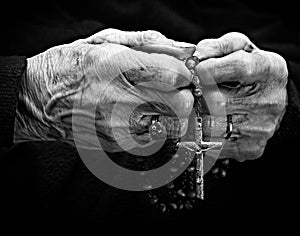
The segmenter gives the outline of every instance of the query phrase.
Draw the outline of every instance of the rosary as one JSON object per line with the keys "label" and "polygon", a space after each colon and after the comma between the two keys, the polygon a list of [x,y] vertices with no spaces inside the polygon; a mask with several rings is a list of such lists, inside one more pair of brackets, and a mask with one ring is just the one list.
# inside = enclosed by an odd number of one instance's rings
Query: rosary
{"label": "rosary", "polygon": [[[193,92],[195,99],[194,108],[195,106],[195,115],[194,128],[195,130],[194,141],[185,141],[176,143],[177,148],[182,148],[194,153],[193,161],[191,163],[192,166],[187,169],[186,173],[182,173],[188,176],[188,180],[189,184],[187,184],[189,189],[185,190],[190,192],[188,193],[189,199],[185,201],[181,199],[186,197],[187,194],[181,189],[174,191],[174,183],[167,184],[167,195],[171,195],[171,202],[163,202],[159,201],[159,197],[150,190],[148,194],[151,200],[151,203],[157,205],[162,212],[169,212],[171,208],[172,210],[191,209],[196,201],[195,199],[204,200],[204,156],[207,151],[221,148],[223,144],[222,142],[207,142],[203,140],[203,126],[202,115],[203,109],[201,99],[203,99],[202,94],[202,86],[200,85],[200,81],[198,77],[195,73],[195,68],[199,62],[199,59],[195,56],[191,56],[185,60],[186,67],[191,71],[192,77],[192,82],[194,86]],[[151,136],[155,136],[163,130],[159,121],[157,119],[152,121],[149,131]],[[227,117],[227,127],[225,137],[225,139],[229,139],[232,132],[232,119],[229,114]],[[228,166],[229,160],[227,159],[222,162],[224,168],[221,170],[218,168],[213,169],[213,173],[215,174],[220,171],[220,174],[225,176],[226,174],[225,170]],[[177,204],[175,203],[178,196]]]}

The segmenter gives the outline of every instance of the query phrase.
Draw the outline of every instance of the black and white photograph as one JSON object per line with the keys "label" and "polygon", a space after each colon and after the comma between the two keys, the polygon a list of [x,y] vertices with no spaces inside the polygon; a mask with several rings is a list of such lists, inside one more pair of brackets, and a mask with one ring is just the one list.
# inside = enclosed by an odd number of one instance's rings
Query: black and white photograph
{"label": "black and white photograph", "polygon": [[88,0],[84,1],[1,1],[0,26],[0,223],[1,235],[117,235],[152,234],[210,235],[214,233],[235,233],[239,235],[280,234],[288,235],[298,231],[299,194],[300,96],[300,22],[299,9],[296,1],[204,0]]}

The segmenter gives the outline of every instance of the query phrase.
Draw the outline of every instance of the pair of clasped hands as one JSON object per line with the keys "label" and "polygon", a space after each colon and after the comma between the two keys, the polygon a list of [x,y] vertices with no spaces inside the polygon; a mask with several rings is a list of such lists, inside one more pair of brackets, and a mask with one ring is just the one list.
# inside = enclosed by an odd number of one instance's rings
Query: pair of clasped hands
{"label": "pair of clasped hands", "polygon": [[[19,99],[31,112],[18,111],[18,120],[22,120],[23,126],[17,123],[15,141],[38,140],[60,140],[72,143],[74,127],[81,127],[78,143],[87,148],[95,148],[99,145],[92,136],[96,134],[100,138],[103,149],[112,152],[119,152],[122,145],[129,150],[137,145],[146,145],[150,139],[148,131],[153,115],[158,115],[170,140],[182,137],[187,131],[189,117],[193,109],[194,99],[190,87],[192,80],[192,75],[182,59],[189,57],[197,52],[200,62],[194,69],[202,84],[205,97],[216,101],[215,106],[210,106],[211,129],[226,129],[226,119],[217,116],[219,109],[225,109],[227,114],[232,115],[233,131],[231,138],[226,141],[221,153],[221,158],[233,158],[239,161],[258,158],[262,155],[267,142],[279,126],[287,104],[287,95],[286,88],[288,72],[286,62],[280,55],[257,48],[244,34],[233,32],[216,39],[203,39],[196,45],[174,41],[155,31],[127,32],[114,29],[106,29],[85,39],[81,39],[69,44],[57,46],[29,59],[27,69]],[[72,116],[81,117],[76,124]],[[219,86],[208,86],[214,81]]]}

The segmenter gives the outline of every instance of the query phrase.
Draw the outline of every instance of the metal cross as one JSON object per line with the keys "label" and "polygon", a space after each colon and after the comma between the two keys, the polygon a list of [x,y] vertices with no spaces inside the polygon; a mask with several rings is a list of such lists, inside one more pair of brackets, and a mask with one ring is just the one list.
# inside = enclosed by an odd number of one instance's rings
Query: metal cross
{"label": "metal cross", "polygon": [[203,141],[202,114],[202,103],[201,105],[202,89],[199,79],[195,73],[195,68],[199,62],[198,58],[194,56],[187,58],[185,64],[192,74],[192,82],[195,87],[194,91],[195,101],[195,111],[196,115],[195,120],[195,141],[189,142],[179,142],[177,147],[183,147],[189,149],[187,150],[195,151],[196,165],[196,195],[198,199],[204,200],[204,153],[209,150],[214,149],[220,149],[222,146],[222,142],[207,142]]}
{"label": "metal cross", "polygon": [[[183,141],[177,143],[177,147],[182,147],[195,152],[196,164],[196,174],[195,178],[196,186],[196,195],[198,199],[204,200],[204,154],[208,151],[214,149],[220,149],[224,143],[220,142],[208,142],[203,140],[203,124],[202,120],[203,110],[201,101],[202,97],[202,88],[200,84],[200,80],[195,73],[195,68],[199,62],[199,58],[193,56],[186,59],[185,64],[192,74],[192,82],[195,87],[193,92],[195,97],[195,111],[196,115],[194,124],[195,126],[195,132],[194,141]],[[154,138],[161,135],[162,131],[161,125],[158,119],[154,119],[150,128],[150,135]],[[232,122],[231,117],[232,116],[228,115],[227,120],[227,127],[225,139],[230,138],[232,131]]]}

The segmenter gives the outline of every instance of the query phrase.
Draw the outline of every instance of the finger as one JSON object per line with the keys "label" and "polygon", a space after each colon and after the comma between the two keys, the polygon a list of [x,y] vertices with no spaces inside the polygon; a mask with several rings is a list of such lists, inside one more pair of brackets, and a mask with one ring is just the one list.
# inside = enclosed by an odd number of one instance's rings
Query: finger
{"label": "finger", "polygon": [[100,79],[109,83],[117,78],[122,79],[122,81],[128,85],[129,83],[134,86],[137,84],[148,82],[144,86],[166,91],[174,90],[176,88],[188,86],[191,83],[192,75],[183,62],[171,56],[160,54],[151,54],[139,51],[136,51],[125,46],[121,45],[107,43],[102,45],[93,45],[85,57],[83,63],[86,68],[89,68],[91,73],[95,73]]}
{"label": "finger", "polygon": [[[193,106],[194,98],[190,90],[186,89],[169,92],[163,92],[146,88],[141,88],[139,91],[139,102],[141,105],[135,109],[144,115],[161,115],[173,117],[188,117],[192,110]],[[131,93],[130,90],[126,92]]]}
{"label": "finger", "polygon": [[[127,93],[127,97],[129,96],[133,98],[132,103],[133,107],[131,109],[119,103],[116,103],[118,107],[113,110],[120,115],[115,117],[123,117],[123,119],[117,121],[116,126],[120,126],[120,123],[128,127],[127,121],[129,121],[129,125],[135,133],[142,134],[144,133],[149,139],[149,128],[152,123],[153,116],[158,116],[161,123],[165,128],[168,138],[178,138],[186,133],[188,126],[188,117],[192,110],[193,104],[193,96],[189,90],[175,91],[168,93],[161,92],[145,88],[139,92],[139,97],[133,97]],[[137,101],[137,105],[133,103]]]}
{"label": "finger", "polygon": [[275,83],[281,87],[286,86],[288,73],[286,63],[284,59],[279,55],[275,53],[258,50],[254,52],[250,53],[241,50],[228,55],[221,58],[214,58],[208,59],[199,63],[195,68],[196,72],[200,79],[203,84],[210,84],[234,81],[238,82],[242,84],[250,84],[256,81],[264,82],[268,81],[269,82]]}
{"label": "finger", "polygon": [[139,46],[133,47],[133,49],[149,53],[153,53],[166,54],[170,56],[172,56],[178,59],[183,60],[188,58],[192,56],[196,49],[196,45],[181,42],[177,42],[175,41],[170,44],[165,44],[157,43],[147,44]]}
{"label": "finger", "polygon": [[209,58],[221,57],[229,54],[239,50],[244,50],[248,52],[252,52],[252,51],[257,49],[257,47],[252,43],[248,37],[243,34],[235,32],[230,32],[232,33],[228,33],[217,39],[205,39],[199,42],[196,47],[196,52],[193,54],[200,59],[200,61]]}
{"label": "finger", "polygon": [[[264,60],[265,65],[267,65],[267,66],[264,71],[266,75],[265,79],[268,76],[274,79],[275,79],[275,83],[279,85],[279,87],[285,87],[287,83],[288,73],[287,64],[284,58],[278,54],[277,53],[260,50],[260,51],[255,52],[259,55],[256,56],[261,56]],[[264,67],[264,64],[262,64],[259,66]]]}
{"label": "finger", "polygon": [[167,138],[170,139],[177,139],[184,136],[186,134],[188,127],[188,117],[178,118],[180,119],[171,117],[161,116],[160,119],[161,124],[164,126],[165,126],[167,133]]}
{"label": "finger", "polygon": [[160,95],[165,104],[173,110],[168,114],[167,114],[170,118],[175,112],[175,117],[177,117],[179,122],[175,122],[178,120],[176,119],[167,119],[166,116],[162,116],[162,123],[166,128],[168,131],[168,137],[171,138],[177,138],[181,137],[186,134],[188,127],[188,118],[192,111],[194,102],[194,98],[190,90],[184,89],[180,91],[176,91],[169,93],[161,93]]}
{"label": "finger", "polygon": [[106,29],[91,36],[85,40],[87,43],[94,44],[100,44],[105,42],[119,44],[134,48],[136,50],[145,52],[150,53],[158,53],[170,55],[175,57],[179,59],[184,59],[189,57],[195,52],[196,46],[192,44],[187,43],[179,42],[166,38],[164,35],[157,31],[152,30],[144,31],[133,31],[131,32],[127,31],[123,31],[115,29]]}
{"label": "finger", "polygon": [[244,51],[238,51],[221,58],[214,58],[208,59],[198,64],[195,69],[198,76],[199,76],[202,83],[207,85],[211,85],[215,83],[230,82],[236,82],[248,84],[252,83],[258,80],[265,80],[265,74],[271,66],[264,56],[252,53],[248,53]]}
{"label": "finger", "polygon": [[177,88],[188,86],[191,82],[192,74],[186,67],[183,62],[171,56],[166,55],[162,54],[150,54],[130,49],[128,49],[132,51],[122,53],[122,56],[118,55],[117,61],[113,59],[109,61],[114,64],[113,67],[120,68],[124,79],[125,79],[134,85],[140,84],[139,85],[160,90],[165,91],[169,91],[173,90]]}
{"label": "finger", "polygon": [[[137,112],[145,117],[151,117],[155,115],[159,116],[159,119],[165,127],[167,131],[169,138],[178,138],[185,134],[187,130],[188,126],[188,118],[193,108],[194,98],[190,90],[185,89],[180,91],[175,91],[167,93],[161,92],[154,90],[150,90],[146,89],[142,91],[143,97],[147,97],[149,101],[139,106],[138,110],[136,109]],[[150,123],[144,125],[144,127],[149,127]]]}
{"label": "finger", "polygon": [[157,99],[160,99],[163,103],[164,104],[172,110],[167,112],[169,113],[163,113],[166,112],[162,109],[158,111],[162,114],[164,114],[170,116],[174,116],[174,115],[180,118],[189,116],[193,108],[194,98],[190,90],[186,89],[184,89],[180,91],[174,91],[166,93],[161,93],[157,92]]}
{"label": "finger", "polygon": [[84,40],[86,42],[92,44],[100,44],[105,42],[107,43],[111,43],[123,45],[131,47],[144,45],[151,44],[157,44],[172,45],[173,41],[173,40],[166,38],[164,35],[157,31],[152,30],[142,31],[123,31],[115,29],[106,29],[99,32],[91,36]]}

